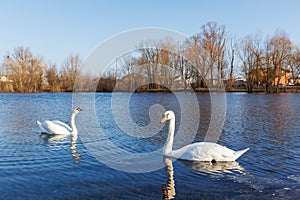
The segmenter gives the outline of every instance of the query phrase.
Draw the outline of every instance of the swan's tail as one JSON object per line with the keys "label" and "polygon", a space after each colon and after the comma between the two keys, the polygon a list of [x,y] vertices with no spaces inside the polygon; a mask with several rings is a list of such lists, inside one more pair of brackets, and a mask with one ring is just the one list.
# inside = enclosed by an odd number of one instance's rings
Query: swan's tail
{"label": "swan's tail", "polygon": [[41,122],[39,121],[37,121],[37,123],[42,132],[46,132],[46,131],[43,127]]}
{"label": "swan's tail", "polygon": [[235,152],[232,160],[234,161],[240,157],[242,155],[250,149],[248,148],[246,148],[246,149],[238,151]]}

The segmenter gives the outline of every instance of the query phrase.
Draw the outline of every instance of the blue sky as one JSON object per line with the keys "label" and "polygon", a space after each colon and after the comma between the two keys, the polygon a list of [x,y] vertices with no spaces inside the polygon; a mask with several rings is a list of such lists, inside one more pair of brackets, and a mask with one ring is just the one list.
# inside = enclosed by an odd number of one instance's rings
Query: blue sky
{"label": "blue sky", "polygon": [[225,26],[229,34],[239,38],[249,34],[254,34],[259,30],[264,37],[268,35],[273,35],[276,29],[284,30],[295,44],[300,44],[300,1],[296,0],[287,0],[283,1],[269,0],[211,0],[207,1],[195,0],[175,1],[167,0],[163,1],[155,0],[148,1],[134,0],[121,1],[111,0],[103,1],[97,0],[0,0],[1,5],[0,10],[1,27],[0,32],[0,62],[4,55],[19,46],[29,47],[35,55],[40,55],[44,57],[46,62],[53,62],[60,65],[70,53],[77,53],[83,58],[87,57],[90,52],[100,43],[112,36],[125,31],[137,28],[150,27],[158,27],[171,29],[181,32],[186,35],[190,36],[199,32],[201,27],[208,22],[213,21]]}

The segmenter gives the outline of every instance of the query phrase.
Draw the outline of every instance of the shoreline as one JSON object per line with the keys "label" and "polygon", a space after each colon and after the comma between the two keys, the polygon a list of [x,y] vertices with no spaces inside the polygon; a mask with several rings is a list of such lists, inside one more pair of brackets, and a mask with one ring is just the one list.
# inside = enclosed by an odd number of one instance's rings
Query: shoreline
{"label": "shoreline", "polygon": [[[77,91],[73,93],[82,92],[91,92],[104,93],[121,92],[142,93],[161,93],[182,92],[190,92],[201,93],[216,92],[237,93],[241,92],[244,93],[263,93],[267,94],[265,90],[265,88],[254,88],[252,92],[247,92],[249,91],[245,88],[232,88],[228,89],[220,88],[200,88],[190,89],[179,88],[175,89],[171,89],[173,90],[165,89],[148,89],[136,91],[121,90],[105,91]],[[300,86],[289,86],[280,88],[278,93],[274,93],[272,94],[292,93],[300,93]],[[0,91],[0,93],[16,93],[14,94],[31,93],[33,94],[38,93],[71,93],[74,91],[64,91],[52,92],[48,90],[43,90],[45,91],[33,92],[16,92],[4,91]]]}

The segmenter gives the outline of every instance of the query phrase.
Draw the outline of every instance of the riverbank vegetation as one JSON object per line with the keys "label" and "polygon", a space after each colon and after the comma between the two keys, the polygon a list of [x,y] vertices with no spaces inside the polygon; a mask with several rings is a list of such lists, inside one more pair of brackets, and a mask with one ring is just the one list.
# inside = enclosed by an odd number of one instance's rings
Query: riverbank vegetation
{"label": "riverbank vegetation", "polygon": [[183,90],[207,91],[213,89],[224,88],[228,91],[246,91],[250,92],[261,91],[268,93],[272,93],[292,91],[298,91],[300,72],[300,47],[291,41],[286,32],[279,30],[275,31],[274,35],[263,38],[261,34],[257,33],[239,39],[233,37],[227,32],[226,27],[215,22],[209,22],[202,26],[198,34],[192,36],[182,43],[166,38],[159,41],[144,41],[132,52],[121,55],[113,61],[111,67],[107,67],[104,74],[94,75],[85,74],[80,68],[83,61],[78,54],[70,54],[60,66],[53,63],[46,63],[42,56],[34,55],[28,47],[20,46],[3,56],[1,63],[0,92],[65,92],[72,91],[76,82],[76,91],[96,91],[103,92],[116,90],[121,91],[160,91]]}

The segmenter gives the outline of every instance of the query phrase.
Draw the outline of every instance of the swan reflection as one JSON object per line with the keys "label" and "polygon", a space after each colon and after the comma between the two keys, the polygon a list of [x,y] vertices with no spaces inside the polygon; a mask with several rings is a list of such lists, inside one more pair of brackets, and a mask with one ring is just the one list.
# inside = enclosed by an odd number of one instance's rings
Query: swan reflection
{"label": "swan reflection", "polygon": [[72,134],[71,139],[71,146],[70,144],[71,153],[74,159],[75,163],[79,163],[81,158],[81,156],[79,152],[77,151],[77,147],[76,149],[78,135],[76,134]]}
{"label": "swan reflection", "polygon": [[45,133],[41,133],[40,135],[40,139],[41,138],[50,143],[56,143],[64,141],[70,136],[66,135],[52,135]]}
{"label": "swan reflection", "polygon": [[168,181],[166,185],[165,184],[162,190],[163,194],[163,199],[174,199],[176,194],[175,189],[174,173],[172,161],[170,158],[164,157],[163,160],[166,167],[166,171],[168,176]]}
{"label": "swan reflection", "polygon": [[53,143],[57,144],[56,149],[59,145],[59,144],[63,145],[67,139],[71,136],[70,149],[71,155],[73,156],[74,160],[75,163],[79,163],[81,158],[81,156],[80,154],[77,150],[77,144],[78,134],[64,135],[54,135],[44,134],[40,134],[40,138],[41,138],[45,141],[49,143]]}
{"label": "swan reflection", "polygon": [[236,172],[243,173],[245,172],[244,168],[240,166],[238,162],[234,161],[228,162],[203,162],[195,161],[177,160],[179,161],[187,167],[194,170],[205,173],[210,174],[214,174],[229,173]]}
{"label": "swan reflection", "polygon": [[[182,160],[177,160],[185,166],[196,171],[202,172],[206,174],[216,174],[231,173],[236,172],[244,174],[245,172],[244,168],[240,166],[238,162],[234,161],[228,162],[213,162],[215,163],[209,162],[190,161]],[[167,157],[163,156],[163,161],[166,167],[166,171],[168,176],[168,180],[166,185],[164,185],[162,191],[163,195],[163,199],[174,199],[176,194],[175,190],[174,171],[172,160],[172,158]]]}

